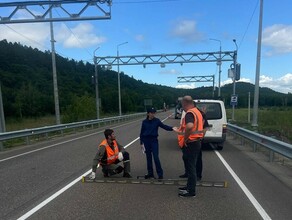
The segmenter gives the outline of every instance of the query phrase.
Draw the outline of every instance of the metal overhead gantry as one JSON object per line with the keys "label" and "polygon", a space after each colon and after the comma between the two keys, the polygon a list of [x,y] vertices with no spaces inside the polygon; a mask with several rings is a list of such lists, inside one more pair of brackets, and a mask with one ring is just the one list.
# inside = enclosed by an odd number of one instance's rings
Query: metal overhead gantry
{"label": "metal overhead gantry", "polygon": [[[0,16],[0,24],[26,23],[45,22],[70,21],[90,20],[111,19],[111,10],[112,0],[55,0],[50,1],[26,1],[18,2],[0,3],[0,8],[6,8],[6,16]],[[53,18],[49,16],[53,9],[57,8],[61,10],[59,11],[62,12],[58,18]],[[84,13],[90,9],[96,9],[96,15],[92,16],[93,15],[87,16]],[[72,6],[78,4],[78,5],[82,4],[83,3],[82,7],[76,12],[72,14]],[[31,18],[24,18],[22,13],[24,10],[27,16]],[[38,8],[44,9],[44,12],[39,12]],[[38,12],[35,12],[37,8]],[[73,9],[76,10],[76,8]]]}
{"label": "metal overhead gantry", "polygon": [[[51,41],[52,49],[52,61],[54,94],[55,104],[56,123],[60,125],[60,118],[59,101],[58,92],[57,77],[55,59],[55,52],[54,45],[55,41],[53,35],[53,22],[72,21],[90,20],[94,20],[111,19],[111,12],[112,0],[48,0],[46,1],[20,1],[16,2],[0,3],[0,9],[6,9],[1,11],[0,20],[0,24],[34,23],[41,22],[50,22]],[[53,13],[53,9],[59,9],[58,13],[59,17],[54,18],[52,15]],[[4,113],[0,113],[0,119],[4,119]],[[73,7],[77,5],[81,8]],[[4,120],[0,120],[1,124]],[[75,11],[73,14],[73,8]]]}
{"label": "metal overhead gantry", "polygon": [[[98,65],[105,66],[109,66],[107,67],[118,65],[143,65],[143,68],[150,64],[160,64],[163,68],[165,64],[179,64],[183,65],[183,63],[209,62],[217,62],[220,58],[220,51],[218,52],[211,52],[191,53],[187,53],[165,54],[143,55],[117,56],[95,57],[95,60]],[[235,62],[234,60],[236,56],[236,51],[221,51],[221,61],[224,62]]]}
{"label": "metal overhead gantry", "polygon": [[213,97],[214,97],[215,81],[215,77],[214,75],[211,75],[207,76],[191,76],[177,77],[178,81],[178,83],[193,82],[213,82]]}
{"label": "metal overhead gantry", "polygon": [[213,82],[214,84],[214,75],[209,75],[211,76],[191,76],[177,77],[178,79],[178,83],[193,82]]}
{"label": "metal overhead gantry", "polygon": [[[141,55],[119,56],[120,55],[114,56],[101,57],[95,56],[94,59],[95,65],[101,65],[104,69],[106,66],[110,70],[112,66],[121,65],[142,65],[145,69],[146,65],[155,64],[159,64],[163,68],[167,64],[179,64],[183,65],[185,63],[211,62],[233,62],[233,64],[236,64],[237,51],[221,51],[216,52],[211,52],[189,53],[185,53],[163,54]],[[213,81],[213,89],[214,87],[214,75],[212,76],[201,76],[201,80]],[[120,98],[119,101],[120,103]]]}

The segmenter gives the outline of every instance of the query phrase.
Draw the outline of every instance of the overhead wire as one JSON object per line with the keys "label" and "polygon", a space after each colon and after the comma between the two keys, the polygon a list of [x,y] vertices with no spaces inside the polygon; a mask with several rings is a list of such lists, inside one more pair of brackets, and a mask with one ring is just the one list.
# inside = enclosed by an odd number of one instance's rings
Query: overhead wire
{"label": "overhead wire", "polygon": [[50,50],[47,46],[40,43],[28,37],[12,28],[8,25],[6,24],[3,25],[5,26],[12,31],[26,39],[34,43],[39,45],[40,46],[49,50]]}
{"label": "overhead wire", "polygon": [[252,21],[256,10],[259,4],[259,0],[258,0],[256,4],[252,14],[250,18],[249,22],[245,31],[242,38],[241,39],[239,45],[239,49],[243,41],[250,26],[251,22]]}
{"label": "overhead wire", "polygon": [[[50,50],[52,49],[47,46],[43,44],[42,44],[39,42],[30,38],[19,32],[14,29],[8,25],[6,24],[3,25],[5,26],[12,31],[24,38],[31,42],[36,44],[49,51],[52,51]],[[61,56],[66,57],[72,59],[73,59],[71,56],[71,58],[66,55],[61,53],[61,52],[58,51],[58,54],[63,55]]]}
{"label": "overhead wire", "polygon": [[[91,54],[88,49],[83,45],[79,39],[72,30],[72,29],[68,27],[68,25],[64,22],[62,22],[71,33],[75,38],[78,42],[82,48],[83,49],[91,56],[92,56],[92,52]],[[60,18],[61,16],[57,10],[55,9],[56,12],[59,16]]]}

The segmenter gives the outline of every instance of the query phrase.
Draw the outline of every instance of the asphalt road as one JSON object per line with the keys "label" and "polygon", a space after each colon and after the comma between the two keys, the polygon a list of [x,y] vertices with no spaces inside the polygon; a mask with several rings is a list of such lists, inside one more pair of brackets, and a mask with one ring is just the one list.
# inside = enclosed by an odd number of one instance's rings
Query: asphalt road
{"label": "asphalt road", "polygon": [[[219,158],[215,151],[209,148],[203,151],[204,170],[203,181],[228,181],[228,188],[212,187],[197,187],[197,198],[179,198],[177,186],[135,184],[91,183],[83,183],[79,181],[63,193],[49,202],[30,216],[29,219],[225,219],[262,219],[261,214],[266,213],[272,219],[292,219],[292,192],[291,188],[263,166],[259,162],[242,151],[240,146],[235,146],[236,142],[229,136],[223,150],[219,152],[226,162],[243,183],[256,201],[258,205],[254,205],[244,192],[236,181]],[[91,168],[91,163],[96,151],[97,146],[103,138],[103,127],[101,129],[69,136],[55,140],[30,146],[23,147],[0,153],[0,171],[1,175],[0,188],[0,219],[17,219],[36,207],[42,202],[70,183]],[[175,133],[160,129],[159,141],[160,145],[160,157],[164,173],[164,178],[175,179],[183,172],[183,164],[181,158],[181,152],[178,148]],[[142,119],[118,125],[112,125],[115,131],[118,142],[125,146],[138,138]],[[126,148],[131,157],[132,176],[142,175],[146,174],[146,159],[140,149],[138,140]],[[169,117],[164,123],[176,127],[180,121]],[[11,157],[45,147],[48,148],[13,158]],[[160,119],[166,118],[170,112],[157,114]],[[291,178],[292,174],[291,169],[287,169],[288,174]],[[102,177],[100,168],[98,170],[98,177]]]}

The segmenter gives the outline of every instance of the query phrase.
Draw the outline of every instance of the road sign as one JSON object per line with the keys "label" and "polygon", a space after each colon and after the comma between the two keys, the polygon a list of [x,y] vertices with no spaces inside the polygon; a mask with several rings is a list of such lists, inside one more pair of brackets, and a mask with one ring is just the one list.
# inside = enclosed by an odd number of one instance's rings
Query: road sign
{"label": "road sign", "polygon": [[236,104],[237,106],[238,100],[238,95],[232,95],[231,98],[230,104],[235,106]]}

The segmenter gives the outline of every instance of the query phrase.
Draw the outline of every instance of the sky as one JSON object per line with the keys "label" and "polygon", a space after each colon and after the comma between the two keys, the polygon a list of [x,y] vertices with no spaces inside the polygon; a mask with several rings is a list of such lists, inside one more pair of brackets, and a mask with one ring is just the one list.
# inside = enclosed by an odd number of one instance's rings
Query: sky
{"label": "sky", "polygon": [[[54,22],[54,33],[56,52],[63,57],[93,63],[94,50],[96,56],[117,56],[117,45],[125,42],[129,42],[119,47],[119,55],[134,55],[180,53],[219,52],[220,44],[223,51],[233,51],[237,49],[232,39],[236,39],[238,47],[238,61],[241,65],[241,81],[255,83],[260,0],[112,0],[111,19],[105,20]],[[291,12],[292,0],[263,0],[263,15],[262,38],[260,73],[260,86],[269,88],[284,93],[292,92],[292,16]],[[190,76],[204,76],[215,75],[215,83],[218,87],[219,68],[215,63],[193,63],[184,65],[174,64],[167,64],[163,69],[159,65],[135,66],[120,66],[120,70],[126,74],[142,81],[153,84],[165,85],[178,88],[193,88],[212,85],[212,83],[178,83],[177,77]],[[0,40],[5,39],[10,42],[16,42],[42,50],[50,50],[50,31],[48,23],[30,23],[26,24],[0,24]],[[231,62],[222,62],[221,85],[233,82],[228,76],[228,72]],[[73,13],[79,11],[85,5],[80,3],[66,9]],[[4,17],[13,9],[0,7],[0,16]],[[101,13],[97,9],[91,8],[83,15],[89,15]],[[60,17],[63,12],[56,8],[53,12],[53,17]],[[26,18],[30,16],[26,11],[22,11],[15,16]],[[44,12],[41,7],[32,9],[36,12]],[[15,2],[4,0],[0,2]],[[114,65],[113,70],[118,69]]]}

